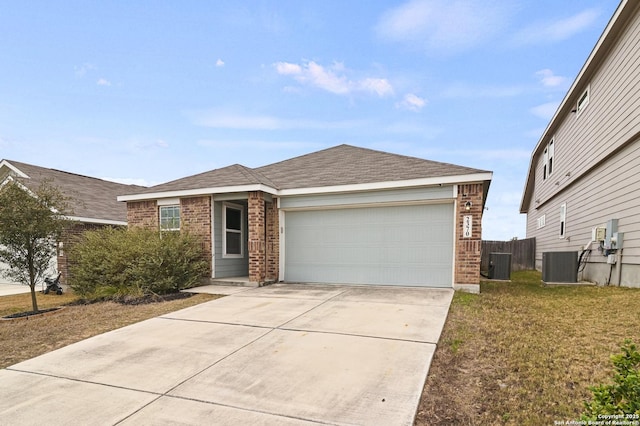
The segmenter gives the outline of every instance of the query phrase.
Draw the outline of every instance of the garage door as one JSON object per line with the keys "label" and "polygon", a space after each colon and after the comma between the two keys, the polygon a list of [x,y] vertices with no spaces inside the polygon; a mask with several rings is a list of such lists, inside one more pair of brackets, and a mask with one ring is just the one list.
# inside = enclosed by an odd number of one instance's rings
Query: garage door
{"label": "garage door", "polygon": [[442,287],[452,287],[453,231],[453,204],[441,204],[299,211],[286,211],[285,216],[285,281],[419,286]]}

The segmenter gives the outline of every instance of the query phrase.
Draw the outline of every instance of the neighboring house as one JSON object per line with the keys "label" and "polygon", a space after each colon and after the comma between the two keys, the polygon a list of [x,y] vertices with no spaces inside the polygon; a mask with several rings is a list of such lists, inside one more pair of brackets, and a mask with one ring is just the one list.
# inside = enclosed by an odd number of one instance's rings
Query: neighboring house
{"label": "neighboring house", "polygon": [[249,281],[260,284],[273,281],[445,287],[479,291],[479,276],[482,214],[491,176],[491,172],[345,145],[335,147],[254,169],[237,164],[188,177],[117,197],[127,203],[129,226],[145,226],[167,231],[187,231],[202,238],[212,278],[248,277]]}
{"label": "neighboring house", "polygon": [[[63,275],[61,281],[65,284],[68,270],[67,259],[65,255],[65,247],[73,238],[86,230],[104,226],[127,226],[127,211],[125,206],[117,201],[117,195],[126,192],[144,189],[144,187],[116,183],[94,178],[9,160],[0,160],[0,186],[8,179],[17,181],[29,189],[34,190],[38,188],[42,182],[46,180],[61,190],[70,200],[72,215],[68,218],[76,222],[67,229],[58,245],[57,268]],[[0,264],[0,268],[6,266]]]}
{"label": "neighboring house", "polygon": [[[637,192],[640,186],[640,1],[622,1],[533,151],[520,209],[521,213],[527,213],[527,237],[536,237],[536,267],[542,268],[542,253],[557,251],[584,251],[582,258],[584,270],[581,278],[601,284],[640,286],[640,199]],[[601,229],[613,219],[617,219],[618,231],[624,235],[621,247],[611,243],[612,228],[607,236]]]}

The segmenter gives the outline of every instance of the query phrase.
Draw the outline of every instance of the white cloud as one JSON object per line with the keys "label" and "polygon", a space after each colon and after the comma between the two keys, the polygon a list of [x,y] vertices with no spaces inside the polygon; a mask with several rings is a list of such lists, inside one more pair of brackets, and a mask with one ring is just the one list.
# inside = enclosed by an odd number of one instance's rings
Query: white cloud
{"label": "white cloud", "polygon": [[376,78],[365,78],[359,82],[360,89],[367,92],[376,93],[378,96],[383,97],[389,95],[393,95],[394,91],[392,85],[386,79]]}
{"label": "white cloud", "polygon": [[559,101],[554,101],[539,105],[530,109],[531,113],[536,116],[546,120],[550,120],[555,113],[559,105]]}
{"label": "white cloud", "polygon": [[384,13],[376,27],[376,31],[382,38],[390,41],[407,43],[431,51],[438,51],[448,53],[465,50],[481,43],[491,38],[501,31],[506,24],[512,8],[507,2],[503,2],[488,0],[411,0],[398,7],[391,9]]}
{"label": "white cloud", "polygon": [[333,121],[288,119],[265,115],[245,115],[232,113],[228,113],[215,110],[200,110],[196,111],[187,111],[184,113],[194,125],[213,128],[238,129],[262,130],[301,129],[313,129],[317,130],[336,129],[345,129],[364,126],[366,122],[355,120]]}
{"label": "white cloud", "polygon": [[600,15],[600,11],[595,9],[588,9],[569,17],[548,22],[544,22],[533,24],[523,29],[517,33],[514,39],[515,44],[521,45],[523,44],[550,43],[565,40],[583,31],[594,23]]}
{"label": "white cloud", "polygon": [[275,64],[277,72],[282,75],[298,75],[302,74],[302,68],[300,65],[286,62],[279,62]]}
{"label": "white cloud", "polygon": [[543,86],[552,88],[562,86],[566,83],[567,79],[564,77],[555,75],[552,70],[548,69],[543,69],[536,72],[535,74],[539,79]]}
{"label": "white cloud", "polygon": [[218,58],[215,64],[216,67],[222,67],[226,64],[225,63],[223,60],[219,59]]}
{"label": "white cloud", "polygon": [[94,65],[90,63],[85,63],[80,66],[76,66],[75,68],[75,72],[76,76],[81,77],[82,77],[90,71],[98,68]]}
{"label": "white cloud", "polygon": [[392,86],[388,79],[368,77],[360,79],[352,80],[347,77],[347,72],[343,63],[337,62],[330,67],[325,67],[313,61],[309,61],[301,64],[282,62],[275,63],[274,65],[278,74],[292,77],[299,83],[319,88],[328,92],[340,95],[347,95],[356,92],[375,94],[382,97],[393,95],[394,91]]}
{"label": "white cloud", "polygon": [[101,78],[97,80],[96,84],[100,86],[111,86],[111,82],[103,78]]}
{"label": "white cloud", "polygon": [[396,103],[396,108],[405,109],[416,112],[421,110],[427,103],[425,99],[411,93],[405,95],[402,101]]}

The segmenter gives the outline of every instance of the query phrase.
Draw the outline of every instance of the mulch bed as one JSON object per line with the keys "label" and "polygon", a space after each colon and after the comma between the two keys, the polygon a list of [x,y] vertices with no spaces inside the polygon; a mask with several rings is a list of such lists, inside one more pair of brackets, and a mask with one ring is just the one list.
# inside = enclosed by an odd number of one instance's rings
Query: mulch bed
{"label": "mulch bed", "polygon": [[124,305],[142,305],[177,300],[193,297],[194,293],[187,293],[177,292],[163,295],[148,295],[140,297],[127,296],[106,298],[102,299],[91,299],[93,300],[80,299],[68,304],[72,306],[77,305],[86,305],[100,302],[109,301]]}
{"label": "mulch bed", "polygon": [[63,309],[61,307],[58,307],[54,308],[44,309],[36,311],[21,312],[12,314],[2,317],[2,319],[10,319],[27,318],[33,316],[39,316],[44,315],[48,313],[52,313],[61,309]]}

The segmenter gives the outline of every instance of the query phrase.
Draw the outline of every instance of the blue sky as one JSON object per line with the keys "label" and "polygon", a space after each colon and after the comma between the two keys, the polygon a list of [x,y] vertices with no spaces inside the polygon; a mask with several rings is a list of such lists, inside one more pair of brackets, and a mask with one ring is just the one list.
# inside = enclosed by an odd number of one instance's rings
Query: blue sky
{"label": "blue sky", "polygon": [[618,0],[548,0],[274,1],[4,1],[0,1],[0,157],[128,183],[155,184],[235,163],[255,167],[344,143],[494,171],[483,224],[485,239],[525,238],[525,217],[518,211],[531,151],[616,8]]}

